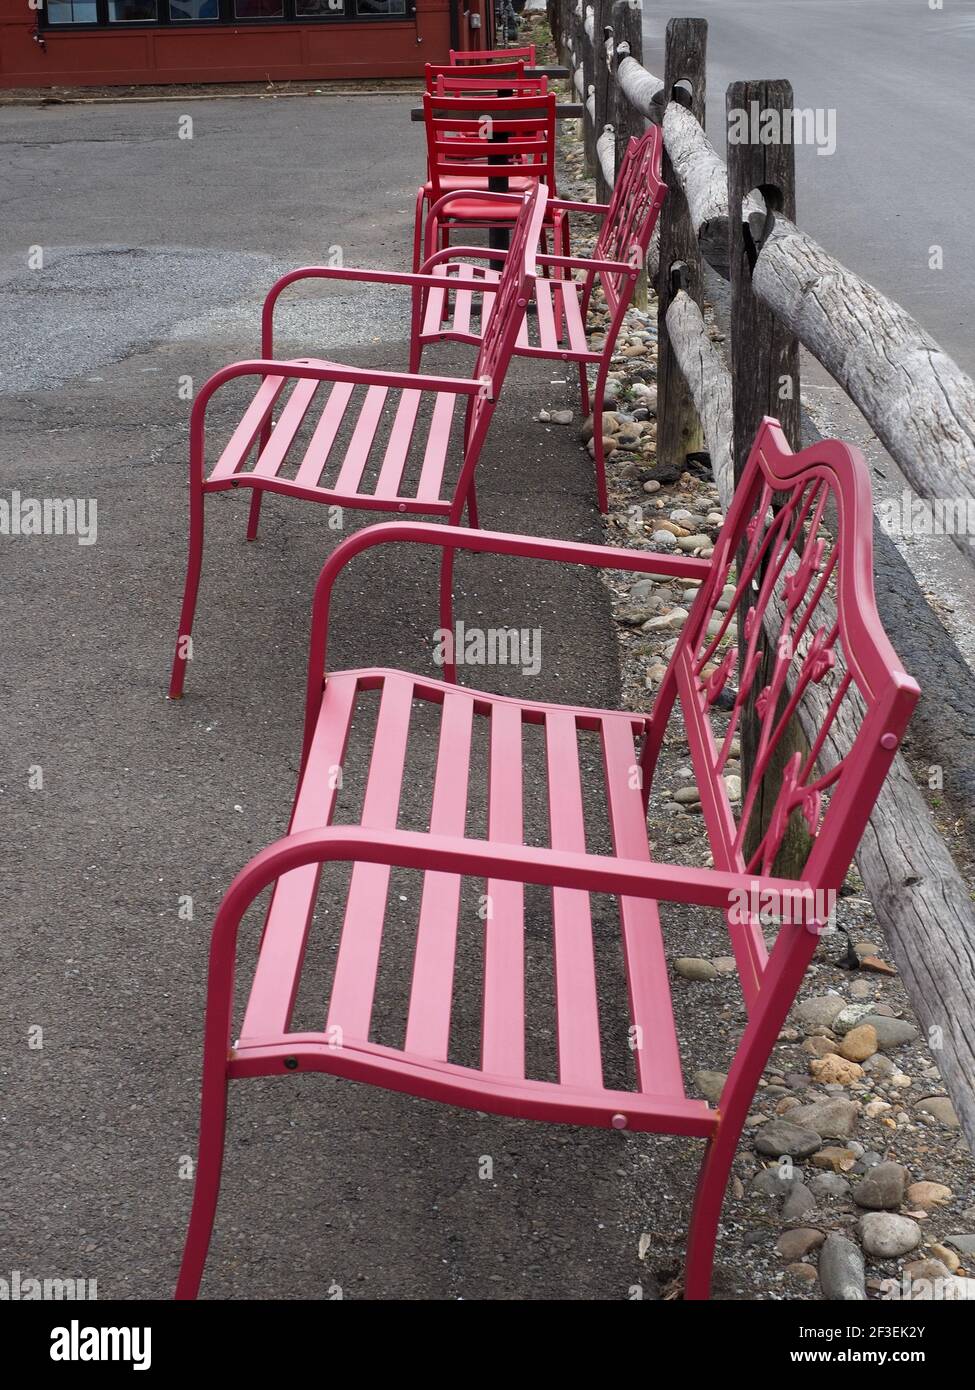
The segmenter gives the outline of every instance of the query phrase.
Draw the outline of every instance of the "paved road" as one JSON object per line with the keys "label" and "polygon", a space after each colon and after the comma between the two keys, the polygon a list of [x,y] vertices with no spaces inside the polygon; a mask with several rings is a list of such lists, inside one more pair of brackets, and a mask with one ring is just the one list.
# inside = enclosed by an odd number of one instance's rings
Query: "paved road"
{"label": "paved road", "polygon": [[[179,385],[256,351],[259,298],[278,268],[317,260],[338,244],[347,263],[405,264],[422,133],[406,119],[410,100],[305,98],[274,103],[227,99],[193,104],[194,141],[177,139],[178,103],[0,111],[0,149],[7,214],[0,265],[0,317],[7,323],[0,366],[0,496],[97,498],[98,543],[0,537],[5,617],[0,688],[4,946],[0,1135],[0,1275],[97,1278],[100,1297],[163,1298],[171,1291],[191,1193],[185,1158],[195,1153],[206,943],[216,904],[237,868],[284,829],[295,783],[312,583],[336,536],[323,530],[321,510],[267,498],[259,545],[244,544],[245,500],[231,493],[211,500],[195,662],[185,702],[163,699],[185,557],[186,404]],[[636,1252],[644,1230],[670,1273],[678,1269],[697,1145],[494,1120],[318,1077],[241,1085],[233,1097],[227,1176],[205,1290],[210,1296],[325,1298],[336,1284],[351,1298],[621,1298],[653,1277]],[[482,519],[501,528],[599,540],[590,463],[573,432],[535,422],[538,407],[576,404],[560,370],[522,362],[508,381],[478,484]],[[617,655],[605,588],[596,577],[478,563],[461,570],[458,616],[485,626],[542,626],[545,659],[532,694],[604,705],[617,699]],[[364,558],[349,575],[329,647],[335,666],[393,664],[430,673],[436,573],[427,559],[402,553],[391,568]],[[283,321],[282,352],[319,348],[362,365],[405,365],[404,315],[392,297],[332,291],[298,302]],[[550,929],[543,893],[529,907],[535,1049],[553,1053]],[[381,975],[376,1027],[396,1044],[411,966],[409,935],[393,930]],[[429,812],[429,770],[436,730],[423,728],[404,799],[404,824]],[[737,1021],[728,1009],[690,1040],[688,1068],[727,1064],[717,1037]],[[530,777],[529,832],[540,843],[547,834],[544,779]],[[477,990],[454,999],[466,1047],[477,1037]],[[300,1006],[308,1026],[320,1026],[326,989],[315,974]],[[618,940],[605,922],[596,950],[618,974]],[[718,1290],[747,1292],[740,1270],[719,1270]],[[348,758],[345,781],[360,786],[365,762]],[[494,669],[500,688],[518,691],[520,676]],[[454,354],[440,369],[469,370],[469,356]],[[479,919],[461,949],[478,956]],[[43,268],[28,270],[28,248],[40,246]],[[217,409],[217,427],[229,428],[233,403]],[[415,886],[403,882],[400,901],[416,906]],[[328,960],[327,914],[316,949]]]}
{"label": "paved road", "polygon": [[[971,90],[975,51],[975,0],[947,0],[943,10],[930,10],[925,0],[699,0],[685,12],[709,19],[708,128],[719,149],[724,147],[726,89],[733,80],[786,77],[793,83],[797,107],[828,108],[836,111],[836,150],[828,158],[807,147],[797,149],[798,205],[801,223],[839,258],[901,302],[970,373],[975,372],[975,281],[971,267],[972,228],[975,224],[975,181],[972,177],[975,118]],[[682,11],[668,0],[645,0],[645,64],[662,76],[665,20]],[[943,246],[944,270],[929,270],[929,247]]]}

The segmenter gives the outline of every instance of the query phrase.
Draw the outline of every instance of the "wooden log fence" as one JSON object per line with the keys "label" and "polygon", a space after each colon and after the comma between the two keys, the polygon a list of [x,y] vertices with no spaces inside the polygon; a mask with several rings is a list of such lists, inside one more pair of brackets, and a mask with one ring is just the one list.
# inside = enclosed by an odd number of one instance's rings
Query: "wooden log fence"
{"label": "wooden log fence", "polygon": [[[617,166],[626,141],[650,120],[662,123],[671,192],[660,220],[661,257],[657,280],[666,297],[661,322],[669,356],[679,371],[658,375],[658,443],[663,421],[683,413],[689,396],[724,508],[730,504],[745,421],[759,409],[788,420],[790,435],[798,431],[798,344],[806,348],[847,392],[924,503],[951,505],[956,516],[975,515],[975,384],[905,310],[841,263],[797,225],[792,186],[783,174],[782,151],[765,145],[765,157],[730,145],[731,171],[708,140],[694,101],[703,94],[676,86],[703,35],[692,21],[668,25],[667,83],[643,68],[640,0],[620,0],[595,8],[592,32],[587,33],[581,4],[574,24],[569,0],[548,0],[559,13],[565,55],[579,55],[596,34],[611,82],[594,84],[593,128],[600,174],[608,186],[611,129]],[[876,805],[857,857],[858,867],[969,1143],[975,1145],[975,905],[903,756],[899,754]],[[733,370],[709,337],[692,261],[675,251],[689,239],[702,262],[732,284]],[[729,90],[728,108],[746,112],[751,98],[791,116],[788,84],[736,84]],[[836,724],[821,754],[822,771],[827,772],[849,749],[854,726],[853,713]],[[811,741],[824,721],[814,685],[798,710],[800,730]],[[970,527],[960,525],[951,536],[968,561],[975,563]],[[765,619],[774,638],[781,616],[771,610]],[[781,394],[782,379],[794,378],[791,396]]]}

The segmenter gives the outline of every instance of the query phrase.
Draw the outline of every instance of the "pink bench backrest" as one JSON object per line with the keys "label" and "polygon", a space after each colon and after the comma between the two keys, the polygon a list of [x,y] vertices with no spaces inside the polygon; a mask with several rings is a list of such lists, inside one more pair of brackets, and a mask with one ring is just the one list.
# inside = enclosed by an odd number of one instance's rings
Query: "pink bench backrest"
{"label": "pink bench backrest", "polygon": [[[614,187],[608,210],[593,251],[593,258],[628,263],[642,268],[645,263],[647,250],[667,189],[661,178],[663,143],[661,128],[652,124],[643,136],[629,141]],[[615,309],[621,293],[630,291],[621,274],[600,273],[600,281],[610,309]]]}
{"label": "pink bench backrest", "polygon": [[468,441],[477,434],[478,447],[501,389],[527,305],[531,297],[541,234],[546,212],[548,189],[537,182],[524,197],[524,205],[514,226],[491,314],[482,338],[473,375],[484,382],[484,390],[472,399],[468,417]]}
{"label": "pink bench backrest", "polygon": [[[838,440],[824,441],[793,455],[777,421],[766,418],[758,434],[715,549],[712,575],[698,594],[657,700],[664,709],[675,692],[679,694],[716,868],[770,875],[792,814],[799,812],[812,839],[802,878],[815,892],[839,890],[920,693],[917,684],[906,674],[881,625],[874,598],[872,572],[872,509],[868,469],[860,453]],[[744,846],[762,771],[772,763],[789,715],[805,691],[818,692],[823,706],[817,736],[807,755],[796,751],[787,761],[766,835],[746,858]],[[732,740],[740,735],[742,705],[754,686],[760,724],[755,769],[742,805],[736,809],[729,800],[723,778]],[[814,766],[822,750],[828,754],[840,712],[857,730],[850,751],[825,775]],[[771,646],[761,618],[772,614],[776,639],[770,668],[762,670],[762,654]],[[738,611],[747,592],[756,597],[738,646]],[[730,718],[718,713],[715,702],[724,690],[735,691]],[[716,611],[724,586],[736,586],[726,613]],[[728,576],[738,557],[737,579]],[[793,693],[784,695],[787,678]]]}

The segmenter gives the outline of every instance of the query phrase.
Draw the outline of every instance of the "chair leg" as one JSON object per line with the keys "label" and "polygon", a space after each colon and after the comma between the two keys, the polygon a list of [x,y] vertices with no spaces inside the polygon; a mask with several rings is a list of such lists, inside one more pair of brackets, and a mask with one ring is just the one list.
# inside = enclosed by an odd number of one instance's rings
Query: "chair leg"
{"label": "chair leg", "polygon": [[420,269],[422,252],[424,229],[424,219],[423,214],[426,203],[425,190],[421,187],[418,193],[415,208],[413,255],[413,273],[417,273]]}
{"label": "chair leg", "polygon": [[191,482],[189,534],[189,549],[184,592],[169,691],[169,699],[178,699],[182,697],[186,666],[191,645],[191,634],[197,599],[202,563],[204,532],[204,498],[201,486]]}
{"label": "chair leg", "polygon": [[[451,634],[451,652],[453,649],[454,624],[453,619],[452,594],[454,551],[451,547],[442,550],[440,592],[440,625],[442,630]],[[456,660],[444,661],[444,680],[456,683]]]}
{"label": "chair leg", "polygon": [[579,366],[580,392],[581,400],[581,411],[583,418],[587,417],[590,413],[590,396],[587,369],[587,364],[580,361]]}
{"label": "chair leg", "polygon": [[257,538],[263,493],[263,489],[255,488],[252,493],[246,537],[248,541],[253,541]]}
{"label": "chair leg", "polygon": [[192,1300],[197,1297],[210,1242],[219,1195],[225,1136],[227,1101],[227,1078],[225,1060],[219,1057],[205,1065],[202,1090],[199,1150],[191,1212],[175,1294],[176,1300]]}
{"label": "chair leg", "polygon": [[594,432],[593,436],[595,443],[594,457],[598,505],[600,512],[604,515],[608,513],[608,495],[606,479],[605,458],[601,421],[601,408],[598,413],[594,413]]}
{"label": "chair leg", "polygon": [[476,530],[479,526],[477,501],[475,487],[472,481],[467,496],[468,525]]}
{"label": "chair leg", "polygon": [[718,1132],[709,1142],[700,1168],[688,1236],[683,1299],[696,1301],[709,1299],[717,1231],[729,1175],[741,1128],[719,1125]]}

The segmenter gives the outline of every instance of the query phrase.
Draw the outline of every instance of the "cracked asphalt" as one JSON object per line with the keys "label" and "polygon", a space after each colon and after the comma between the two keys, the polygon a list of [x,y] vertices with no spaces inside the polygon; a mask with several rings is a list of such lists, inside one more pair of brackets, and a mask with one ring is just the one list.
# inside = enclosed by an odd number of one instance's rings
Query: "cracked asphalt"
{"label": "cracked asphalt", "polygon": [[[0,1117],[0,1271],[96,1278],[100,1298],[164,1299],[173,1287],[190,1199],[189,1164],[195,1152],[206,949],[213,912],[236,870],[285,828],[296,779],[310,600],[315,577],[334,540],[319,509],[266,498],[260,543],[244,544],[246,500],[231,494],[211,499],[195,662],[182,704],[163,698],[185,563],[187,406],[179,386],[257,351],[259,299],[275,274],[341,247],[345,263],[406,268],[422,133],[408,119],[407,97],[194,103],[194,139],[178,139],[176,104],[0,109],[6,213],[0,252],[2,496],[96,498],[98,543],[81,547],[72,536],[0,537],[4,603],[3,711],[3,1096]],[[245,1083],[233,1090],[225,1182],[203,1294],[218,1298],[347,1296],[389,1299],[624,1299],[653,1282],[636,1254],[640,1232],[655,1230],[678,1266],[697,1154],[696,1144],[496,1120],[318,1076]],[[512,371],[479,474],[483,525],[600,540],[589,461],[571,432],[536,423],[538,407],[578,407],[559,370],[528,362]],[[543,627],[546,658],[531,693],[601,705],[617,699],[618,664],[606,593],[598,577],[535,566],[530,574],[480,559],[460,568],[459,618]],[[437,579],[428,557],[363,558],[344,584],[333,635],[333,665],[391,664],[428,671]],[[280,352],[326,351],[358,364],[406,365],[405,307],[386,294],[321,291],[296,298],[281,323]],[[529,921],[541,1047],[552,1020],[544,905],[534,903]],[[393,1031],[409,958],[398,934],[379,994],[380,1025]],[[529,833],[544,836],[544,794],[534,786]],[[476,997],[457,998],[462,1027],[476,1028]],[[469,359],[447,353],[435,365],[460,371]],[[718,1295],[745,1276],[719,1269]],[[498,670],[499,688],[519,689],[519,675]],[[433,754],[432,732],[418,749],[421,768]],[[600,953],[617,949],[601,928]]]}

